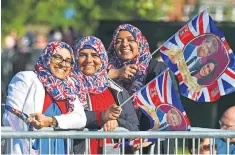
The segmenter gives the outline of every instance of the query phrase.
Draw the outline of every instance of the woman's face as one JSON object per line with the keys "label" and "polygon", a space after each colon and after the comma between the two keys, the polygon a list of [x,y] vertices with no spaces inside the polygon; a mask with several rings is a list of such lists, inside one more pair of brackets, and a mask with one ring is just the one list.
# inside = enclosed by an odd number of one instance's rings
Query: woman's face
{"label": "woman's face", "polygon": [[60,79],[64,79],[70,72],[72,67],[72,58],[69,50],[65,48],[60,48],[62,49],[58,49],[55,54],[51,57],[50,63],[50,67],[52,74],[56,77]]}
{"label": "woman's face", "polygon": [[200,74],[203,78],[204,77],[210,74],[215,68],[215,64],[211,62],[206,64],[201,68],[200,73]]}
{"label": "woman's face", "polygon": [[102,63],[99,55],[95,50],[89,49],[83,49],[79,52],[78,59],[78,67],[82,72],[84,74],[90,76],[97,72],[99,68],[100,68]]}
{"label": "woman's face", "polygon": [[138,48],[138,44],[133,36],[130,32],[125,30],[121,30],[118,35],[116,41],[116,48],[115,48],[117,55],[121,60],[126,61],[134,59],[138,54],[139,52]]}

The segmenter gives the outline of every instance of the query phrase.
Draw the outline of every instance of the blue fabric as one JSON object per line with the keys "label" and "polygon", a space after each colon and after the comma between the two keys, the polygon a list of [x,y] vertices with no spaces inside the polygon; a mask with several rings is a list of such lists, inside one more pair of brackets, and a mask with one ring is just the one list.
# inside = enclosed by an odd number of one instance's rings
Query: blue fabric
{"label": "blue fabric", "polygon": [[[217,150],[217,154],[227,154],[227,143],[221,139],[216,139],[215,142],[218,146]],[[235,154],[235,144],[234,143],[232,144],[230,143],[229,155],[230,154]]]}
{"label": "blue fabric", "polygon": [[188,44],[184,50],[184,57],[186,62],[187,60],[190,56],[191,56],[192,52],[196,47],[196,46],[192,44]]}
{"label": "blue fabric", "polygon": [[[50,154],[65,154],[67,153],[66,144],[66,140],[64,139],[50,139]],[[45,112],[44,115],[49,116],[55,116],[63,114],[61,112],[61,111],[58,106],[55,102],[52,102],[52,103]],[[39,154],[49,154],[49,139],[45,138],[47,139],[41,139],[41,151],[40,149]],[[36,139],[33,145],[33,147],[35,150],[39,150],[40,148],[40,140],[38,139]],[[56,146],[57,144],[57,148]]]}
{"label": "blue fabric", "polygon": [[162,131],[167,131],[168,130],[168,126],[169,126],[167,122],[163,122],[165,121],[163,120],[165,115],[167,114],[160,108],[157,108],[157,115],[159,118],[160,123],[159,130]]}
{"label": "blue fabric", "polygon": [[91,49],[96,51],[96,49],[89,45],[86,45],[80,50],[85,49]]}

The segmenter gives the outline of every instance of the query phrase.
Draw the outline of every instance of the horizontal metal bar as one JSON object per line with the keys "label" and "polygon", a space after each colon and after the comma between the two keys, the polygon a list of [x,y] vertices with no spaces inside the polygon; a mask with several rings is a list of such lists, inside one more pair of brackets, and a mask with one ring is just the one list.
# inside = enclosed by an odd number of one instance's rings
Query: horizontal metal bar
{"label": "horizontal metal bar", "polygon": [[99,138],[103,139],[104,138],[117,138],[115,139],[122,138],[230,138],[235,137],[235,131],[228,131],[222,130],[220,131],[157,131],[153,132],[149,131],[141,131],[135,132],[131,131],[127,132],[109,132],[89,131],[37,131],[11,132],[1,132],[1,138],[71,138],[76,139],[95,138]]}

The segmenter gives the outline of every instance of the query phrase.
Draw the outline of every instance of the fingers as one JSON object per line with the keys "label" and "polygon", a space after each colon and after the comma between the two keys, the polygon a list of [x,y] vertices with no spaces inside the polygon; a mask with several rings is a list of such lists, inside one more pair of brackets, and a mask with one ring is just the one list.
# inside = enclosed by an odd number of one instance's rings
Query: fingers
{"label": "fingers", "polygon": [[129,67],[134,70],[137,71],[138,70],[138,66],[134,64],[130,64]]}
{"label": "fingers", "polygon": [[104,131],[114,131],[116,128],[117,126],[118,128],[118,124],[117,120],[112,120],[108,121],[105,123],[103,129],[104,127]]}
{"label": "fingers", "polygon": [[40,122],[36,120],[30,120],[30,124],[36,129],[41,129],[42,127],[41,122]]}
{"label": "fingers", "polygon": [[135,75],[138,70],[138,69],[137,65],[133,64],[130,64],[122,67],[120,73],[121,71],[120,76],[120,77],[128,79],[130,79]]}
{"label": "fingers", "polygon": [[125,72],[126,78],[130,79],[131,78],[135,75],[138,69],[138,67],[134,64],[129,64],[131,65],[127,65],[126,68]]}
{"label": "fingers", "polygon": [[115,114],[120,114],[121,110],[121,107],[116,105],[117,104],[113,104],[110,106],[110,110],[109,108],[110,112],[111,112]]}

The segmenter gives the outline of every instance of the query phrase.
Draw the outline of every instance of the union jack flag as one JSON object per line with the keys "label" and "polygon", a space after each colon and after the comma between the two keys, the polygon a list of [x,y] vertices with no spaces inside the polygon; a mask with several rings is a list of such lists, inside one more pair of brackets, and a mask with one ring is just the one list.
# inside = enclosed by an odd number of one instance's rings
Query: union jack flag
{"label": "union jack flag", "polygon": [[[176,91],[172,82],[169,70],[162,73],[150,82],[139,91],[135,96],[135,100],[140,109],[148,118],[150,122],[150,127],[149,131],[183,131],[190,130],[190,122],[184,110],[180,100],[179,96]],[[140,139],[136,139],[134,140],[128,141],[124,143],[125,147],[134,145],[140,143]],[[156,139],[150,138],[142,139],[142,142],[154,142],[158,140]],[[118,143],[114,145],[114,148],[121,147],[123,143]]]}
{"label": "union jack flag", "polygon": [[[207,10],[206,10],[196,16],[165,42],[161,48],[161,55],[164,61],[167,65],[175,74],[178,79],[180,86],[180,91],[182,95],[191,99],[198,102],[210,102],[218,100],[222,96],[230,93],[235,90],[235,57],[233,53],[222,32],[217,29],[212,19],[208,14]],[[202,84],[199,83],[198,77],[194,76],[190,72],[190,67],[191,66],[187,65],[188,73],[192,78],[199,89],[191,89],[189,84],[187,80],[186,72],[183,73],[180,69],[181,66],[177,62],[174,57],[170,57],[171,54],[176,56],[176,51],[182,51],[184,60],[186,65],[187,59],[186,55],[193,53],[196,53],[197,60],[200,60],[201,65],[203,61],[202,57],[199,57],[198,50],[201,44],[199,40],[209,36],[217,40],[217,43],[215,47],[215,53],[206,56],[206,61],[209,61],[209,59],[213,59],[217,61],[217,68],[214,67],[214,74],[211,74],[211,78]],[[195,45],[192,51],[187,50],[189,46],[193,45],[193,43],[198,45]],[[203,65],[201,67],[198,72],[201,72]]]}
{"label": "union jack flag", "polygon": [[135,99],[142,112],[149,118],[150,122],[150,130],[153,131],[159,130],[180,131],[190,130],[190,123],[181,103],[179,96],[176,91],[173,84],[171,79],[169,70],[166,70],[166,71],[162,73],[150,82],[144,87],[139,91],[135,97]]}

